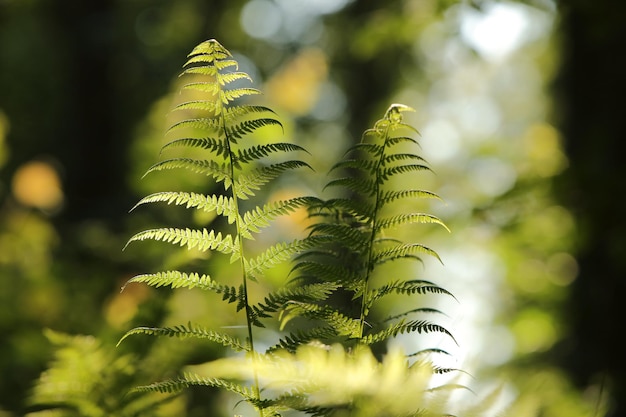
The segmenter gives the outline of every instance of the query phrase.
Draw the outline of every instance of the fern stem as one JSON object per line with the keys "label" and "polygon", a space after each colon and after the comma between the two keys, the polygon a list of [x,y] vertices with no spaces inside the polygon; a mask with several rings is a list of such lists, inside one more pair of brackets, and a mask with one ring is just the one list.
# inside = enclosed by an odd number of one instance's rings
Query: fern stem
{"label": "fern stem", "polygon": [[[237,235],[239,238],[239,249],[243,291],[243,295],[245,306],[247,333],[249,350],[253,363],[253,378],[254,382],[253,387],[253,392],[256,400],[260,402],[260,389],[258,373],[256,363],[257,359],[255,353],[252,317],[253,312],[249,302],[248,291],[248,283],[247,274],[245,266],[245,255],[242,235],[241,218],[239,208],[239,200],[237,190],[237,184],[235,180],[235,160],[236,156],[231,147],[231,139],[226,126],[226,122],[222,113],[221,118],[221,125],[225,138],[226,147],[229,157],[229,168],[231,179],[231,190],[232,194],[234,211],[237,215],[235,221]],[[259,416],[264,417],[264,412],[262,408],[258,407]]]}
{"label": "fern stem", "polygon": [[374,244],[378,224],[378,216],[380,208],[380,203],[382,198],[381,193],[380,168],[384,161],[389,129],[389,125],[387,122],[381,135],[384,141],[382,151],[377,162],[375,171],[376,175],[375,188],[375,203],[371,221],[371,232],[368,247],[366,270],[364,279],[363,294],[361,300],[361,308],[359,326],[359,342],[363,339],[368,306],[368,297],[367,297],[370,279],[373,268],[372,262],[374,254]]}

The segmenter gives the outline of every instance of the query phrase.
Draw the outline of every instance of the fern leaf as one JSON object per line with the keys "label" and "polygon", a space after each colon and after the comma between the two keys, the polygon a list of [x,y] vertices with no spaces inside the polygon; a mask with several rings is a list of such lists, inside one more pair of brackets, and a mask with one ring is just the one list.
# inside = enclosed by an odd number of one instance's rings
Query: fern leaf
{"label": "fern leaf", "polygon": [[441,200],[441,198],[436,194],[432,192],[421,190],[412,189],[410,190],[387,191],[382,194],[379,201],[381,205],[384,205],[395,201],[400,199],[411,198],[431,198]]}
{"label": "fern leaf", "polygon": [[214,211],[219,215],[223,215],[228,218],[229,225],[235,221],[236,213],[233,198],[220,195],[205,195],[196,193],[180,192],[158,192],[143,198],[131,209],[131,211],[143,204],[159,202],[165,202],[168,204],[183,205],[187,208],[194,208],[208,212]]}
{"label": "fern leaf", "polygon": [[258,160],[271,154],[277,152],[283,152],[302,151],[306,152],[306,150],[301,146],[289,143],[269,143],[271,144],[258,145],[248,148],[249,149],[238,150],[234,160],[240,163],[246,163]]}
{"label": "fern leaf", "polygon": [[411,224],[420,223],[424,224],[427,223],[432,223],[437,224],[445,228],[449,233],[450,231],[448,227],[444,224],[442,220],[435,216],[423,213],[409,213],[391,217],[389,218],[381,219],[376,226],[376,232],[380,232],[393,227],[401,226]]}
{"label": "fern leaf", "polygon": [[404,294],[424,294],[428,293],[437,294],[443,294],[448,295],[454,298],[450,292],[429,281],[419,280],[408,280],[406,281],[395,281],[384,285],[369,292],[367,298],[367,305],[370,306],[370,304],[391,293]]}
{"label": "fern leaf", "polygon": [[223,104],[228,104],[234,101],[239,98],[248,96],[261,94],[260,90],[253,88],[248,87],[246,88],[237,88],[229,90],[219,90],[219,98]]}
{"label": "fern leaf", "polygon": [[318,282],[333,283],[342,287],[354,293],[354,299],[361,296],[365,287],[364,283],[361,279],[361,268],[357,265],[353,265],[347,266],[338,262],[334,264],[308,261],[300,261],[291,271],[297,271],[301,274],[291,280],[294,282]]}
{"label": "fern leaf", "polygon": [[438,254],[433,250],[421,244],[401,244],[403,245],[398,245],[393,248],[381,251],[374,254],[373,261],[374,264],[380,264],[397,259],[406,258],[416,258],[415,254],[426,254],[431,256],[442,262]]}
{"label": "fern leaf", "polygon": [[303,167],[307,167],[312,169],[308,163],[297,160],[291,160],[259,168],[245,175],[240,175],[237,180],[235,189],[238,197],[242,199],[246,199],[251,196],[255,195],[254,190],[260,190],[263,185],[276,178],[285,171],[292,170]]}
{"label": "fern leaf", "polygon": [[224,236],[219,231],[216,235],[213,230],[204,229],[200,230],[196,229],[160,228],[158,229],[152,229],[140,232],[131,237],[126,246],[133,241],[141,241],[149,239],[185,246],[189,249],[197,248],[201,251],[214,250],[226,254],[239,254],[239,243],[238,239],[233,240],[232,236],[228,234]]}
{"label": "fern leaf", "polygon": [[378,159],[384,153],[385,147],[379,144],[362,142],[352,146],[345,154],[349,154],[355,152],[363,152],[369,155],[374,159]]}
{"label": "fern leaf", "polygon": [[214,101],[210,100],[192,100],[194,101],[189,101],[181,103],[175,106],[170,112],[185,110],[196,110],[205,111],[209,112],[214,113],[216,109],[216,105]]}
{"label": "fern leaf", "polygon": [[265,297],[263,302],[256,304],[253,308],[256,314],[260,317],[269,317],[267,313],[275,312],[281,309],[289,302],[303,302],[322,301],[328,298],[331,293],[340,287],[340,284],[333,282],[325,282],[306,285],[293,288],[282,288],[276,292],[272,293]]}
{"label": "fern leaf", "polygon": [[416,139],[409,137],[403,136],[400,136],[396,137],[389,137],[386,142],[388,147],[394,146],[400,144],[407,144],[414,145],[420,147],[421,147],[419,143]]}
{"label": "fern leaf", "polygon": [[388,180],[389,178],[399,174],[405,174],[411,172],[422,171],[426,170],[430,171],[430,168],[424,165],[416,164],[411,164],[407,165],[402,165],[389,168],[382,169],[380,173],[380,178],[384,180]]}
{"label": "fern leaf", "polygon": [[242,396],[247,401],[255,402],[256,397],[251,389],[236,383],[217,378],[207,378],[196,374],[186,373],[178,379],[172,379],[143,386],[136,387],[130,392],[148,392],[171,393],[176,393],[193,386],[215,387],[222,388]]}
{"label": "fern leaf", "polygon": [[356,159],[347,159],[349,160],[344,160],[337,163],[330,169],[331,172],[337,169],[343,169],[347,168],[356,169],[364,172],[370,175],[374,175],[378,167],[378,161],[374,160]]}
{"label": "fern leaf", "polygon": [[[318,202],[319,199],[312,197],[298,197],[292,199],[273,202],[244,213],[240,227],[243,228],[241,232],[243,237],[245,231],[259,232],[261,228],[269,226],[271,221],[280,216],[289,214],[300,208],[309,204]],[[253,236],[249,235],[250,239]]]}
{"label": "fern leaf", "polygon": [[236,298],[237,291],[235,288],[220,284],[213,280],[208,275],[195,273],[186,273],[179,271],[165,271],[154,273],[137,275],[126,282],[122,289],[123,291],[127,285],[131,283],[144,283],[156,288],[169,286],[173,289],[184,288],[190,289],[195,288],[206,290]]}
{"label": "fern leaf", "polygon": [[182,339],[187,338],[193,338],[209,340],[230,348],[236,351],[247,351],[247,348],[238,340],[228,335],[215,332],[205,328],[192,325],[190,322],[187,326],[183,325],[179,325],[172,327],[137,327],[127,332],[120,340],[117,344],[118,346],[128,337],[132,335],[142,334],[156,336],[161,336],[174,337]]}
{"label": "fern leaf", "polygon": [[296,317],[301,316],[320,321],[332,327],[338,335],[345,336],[352,338],[359,337],[360,328],[360,324],[359,320],[351,318],[347,316],[335,309],[325,305],[320,305],[312,303],[291,301],[285,308],[283,316]]}
{"label": "fern leaf", "polygon": [[240,117],[249,115],[255,113],[268,113],[277,114],[270,108],[265,106],[257,105],[242,105],[234,105],[227,107],[224,111],[223,116],[228,123]]}
{"label": "fern leaf", "polygon": [[324,188],[339,186],[345,187],[356,194],[365,196],[372,197],[376,194],[376,190],[375,181],[367,179],[360,179],[352,177],[345,177],[332,180],[326,184]]}
{"label": "fern leaf", "polygon": [[283,338],[275,345],[267,349],[267,353],[270,353],[281,350],[285,350],[292,353],[299,347],[316,340],[327,340],[336,338],[338,336],[336,330],[329,326],[325,326],[321,327],[315,327],[311,329],[305,330],[300,329],[287,335]]}
{"label": "fern leaf", "polygon": [[366,345],[370,345],[387,340],[400,334],[416,332],[420,334],[425,333],[442,333],[448,336],[456,343],[457,343],[455,339],[449,331],[442,326],[436,324],[425,320],[415,320],[407,322],[403,321],[393,324],[383,330],[376,333],[370,334],[361,339],[361,342]]}
{"label": "fern leaf", "polygon": [[310,237],[303,239],[298,239],[291,242],[280,242],[271,246],[261,254],[255,258],[244,261],[246,273],[255,279],[263,275],[264,271],[289,259],[295,254],[303,252],[320,243],[323,239]]}
{"label": "fern leaf", "polygon": [[228,155],[228,149],[223,140],[219,139],[209,138],[181,138],[169,142],[162,147],[161,152],[168,148],[181,146],[182,147],[199,148],[208,150],[212,152],[217,156],[224,156],[225,159]]}
{"label": "fern leaf", "polygon": [[197,160],[189,158],[176,158],[160,162],[149,168],[145,175],[157,171],[182,168],[187,169],[193,172],[202,174],[213,177],[216,182],[224,182],[225,189],[228,189],[232,183],[232,178],[225,164],[219,164],[211,160]]}
{"label": "fern leaf", "polygon": [[[446,314],[437,309],[425,307],[421,307],[419,308],[413,309],[397,315],[386,317],[384,321],[392,321],[416,313],[433,313],[445,315]],[[450,292],[449,295],[456,299]]]}
{"label": "fern leaf", "polygon": [[[220,85],[215,81],[205,81],[201,82],[196,82],[188,83],[182,86],[182,89],[187,89],[194,90],[198,91],[202,93],[207,93],[213,95],[220,93]],[[204,68],[200,67],[195,68],[185,71],[188,73],[196,73],[203,72]]]}
{"label": "fern leaf", "polygon": [[220,120],[216,118],[193,118],[191,119],[186,119],[173,124],[168,128],[167,133],[169,134],[178,130],[187,129],[194,129],[199,130],[203,132],[219,132],[220,126]]}
{"label": "fern leaf", "polygon": [[366,229],[354,227],[350,225],[340,224],[322,223],[313,226],[311,234],[315,234],[323,236],[332,237],[333,242],[340,242],[347,248],[356,252],[360,252],[364,250],[368,247],[370,239],[370,231]]}
{"label": "fern leaf", "polygon": [[393,153],[391,154],[385,155],[382,162],[384,164],[388,164],[392,162],[400,161],[413,160],[422,161],[420,162],[425,162],[427,161],[423,158],[415,154],[405,153]]}
{"label": "fern leaf", "polygon": [[246,120],[234,125],[229,126],[226,128],[227,134],[229,138],[239,139],[252,132],[262,127],[269,126],[279,126],[283,129],[283,125],[278,120],[271,118],[262,118],[258,119]]}

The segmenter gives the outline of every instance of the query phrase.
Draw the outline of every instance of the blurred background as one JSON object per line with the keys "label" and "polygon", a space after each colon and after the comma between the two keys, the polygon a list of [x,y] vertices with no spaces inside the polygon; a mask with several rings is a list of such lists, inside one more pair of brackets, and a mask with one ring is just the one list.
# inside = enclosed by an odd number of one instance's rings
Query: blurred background
{"label": "blurred background", "polygon": [[[39,377],[47,368],[84,360],[81,371],[73,371],[75,395],[95,396],[101,409],[116,409],[127,387],[152,381],[184,363],[206,360],[219,354],[215,346],[181,347],[175,343],[139,339],[115,349],[118,338],[131,326],[226,315],[222,307],[193,292],[178,293],[133,286],[120,293],[120,286],[133,275],[203,259],[153,245],[121,250],[130,235],[141,229],[184,220],[205,225],[209,218],[182,219],[176,210],[147,209],[127,212],[144,194],[191,180],[175,178],[140,179],[144,171],[158,159],[168,112],[186,54],[199,42],[214,37],[227,47],[265,93],[264,100],[286,124],[286,139],[304,145],[316,158],[311,163],[321,173],[348,147],[395,101],[417,109],[409,121],[421,131],[422,154],[436,171],[417,186],[438,192],[446,203],[433,203],[430,209],[451,227],[451,234],[428,228],[417,238],[440,252],[444,266],[428,263],[421,274],[452,292],[460,302],[441,307],[460,346],[441,346],[453,352],[453,365],[469,371],[478,387],[505,381],[505,397],[541,416],[626,416],[626,357],[619,342],[626,314],[619,306],[626,294],[626,165],[624,161],[626,76],[626,3],[609,0],[529,0],[523,1],[375,0],[0,0],[0,416],[45,415],[33,406],[33,395],[55,402]],[[213,397],[193,392],[162,415],[201,415]],[[290,186],[306,194],[319,192],[319,180],[314,175]]]}

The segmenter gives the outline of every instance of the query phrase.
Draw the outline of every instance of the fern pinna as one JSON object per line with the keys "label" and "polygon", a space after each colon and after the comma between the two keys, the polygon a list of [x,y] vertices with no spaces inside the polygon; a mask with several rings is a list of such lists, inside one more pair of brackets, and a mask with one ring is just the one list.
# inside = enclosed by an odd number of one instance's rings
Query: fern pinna
{"label": "fern pinna", "polygon": [[[374,276],[385,267],[402,260],[419,260],[422,254],[440,259],[435,251],[419,243],[405,242],[395,237],[392,230],[422,223],[433,223],[448,229],[439,218],[425,213],[401,211],[407,205],[395,204],[422,198],[439,198],[436,194],[420,189],[406,188],[415,181],[411,174],[429,169],[423,158],[412,151],[419,143],[410,135],[418,131],[404,122],[402,113],[413,109],[394,103],[374,126],[364,132],[363,140],[349,149],[345,158],[332,167],[331,172],[341,174],[327,183],[326,189],[338,189],[340,196],[311,207],[312,215],[322,219],[312,226],[310,236],[317,241],[316,247],[300,255],[294,270],[296,283],[306,282],[333,283],[339,288],[334,295],[339,302],[310,303],[293,302],[287,306],[283,318],[284,322],[298,316],[321,323],[309,330],[295,332],[282,340],[278,346],[292,350],[308,340],[321,339],[327,343],[338,342],[348,346],[356,344],[369,346],[381,342],[385,342],[401,333],[417,333],[440,332],[454,339],[447,329],[429,320],[414,318],[420,313],[439,312],[433,308],[420,307],[384,318],[377,323],[371,314],[372,308],[388,295],[442,294],[452,296],[449,292],[432,282],[407,276],[375,283]],[[413,269],[405,266],[400,270],[405,274]]]}
{"label": "fern pinna", "polygon": [[[130,330],[123,339],[135,333],[184,338],[191,337],[211,340],[235,351],[243,351],[255,356],[253,326],[263,326],[261,319],[272,315],[289,299],[321,297],[335,285],[329,284],[309,286],[305,293],[283,289],[266,297],[264,301],[255,305],[249,301],[248,286],[251,280],[257,281],[267,269],[291,257],[293,253],[306,249],[311,239],[276,244],[254,257],[248,256],[244,242],[250,240],[275,218],[309,204],[312,199],[303,197],[271,202],[244,211],[242,201],[251,199],[263,186],[284,172],[310,166],[301,160],[293,159],[276,162],[277,156],[305,150],[298,145],[282,142],[254,143],[252,134],[266,126],[282,126],[269,108],[241,101],[259,93],[258,89],[241,85],[252,80],[246,73],[237,71],[237,63],[229,52],[214,39],[199,44],[190,54],[181,75],[193,79],[181,88],[194,91],[199,98],[174,106],[174,111],[193,115],[173,124],[166,133],[172,138],[162,149],[185,148],[206,158],[177,157],[158,162],[148,169],[147,173],[177,169],[187,170],[210,177],[215,184],[222,184],[223,192],[209,195],[182,191],[167,191],[155,193],[140,200],[135,207],[150,203],[166,203],[217,214],[227,220],[229,231],[167,227],[142,231],[131,237],[128,243],[150,239],[199,250],[216,252],[230,257],[230,263],[240,263],[241,281],[233,285],[205,274],[173,270],[137,275],[128,282],[143,283],[156,287],[167,286],[174,288],[196,288],[220,294],[226,302],[234,303],[237,312],[243,311],[247,333],[244,341],[237,335],[209,329],[197,324],[188,324],[162,328],[140,327]],[[193,385],[221,387],[240,395],[259,410],[262,416],[267,405],[261,401],[258,382],[254,380],[251,387],[223,380],[187,373],[179,378],[137,388],[142,391],[174,392]]]}

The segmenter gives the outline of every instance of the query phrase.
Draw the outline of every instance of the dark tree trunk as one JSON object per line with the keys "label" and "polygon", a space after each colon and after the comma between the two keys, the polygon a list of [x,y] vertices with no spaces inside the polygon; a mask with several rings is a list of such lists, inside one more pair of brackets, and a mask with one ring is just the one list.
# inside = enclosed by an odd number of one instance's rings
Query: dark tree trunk
{"label": "dark tree trunk", "polygon": [[626,302],[626,150],[626,25],[626,2],[607,0],[591,2],[561,0],[561,31],[564,57],[556,85],[561,124],[570,165],[560,180],[560,189],[563,203],[573,211],[578,223],[577,257],[580,269],[579,275],[572,288],[568,313],[570,331],[564,365],[579,386],[604,380],[612,391],[613,405],[609,416],[626,416],[626,357],[622,343],[626,311],[620,303]]}

